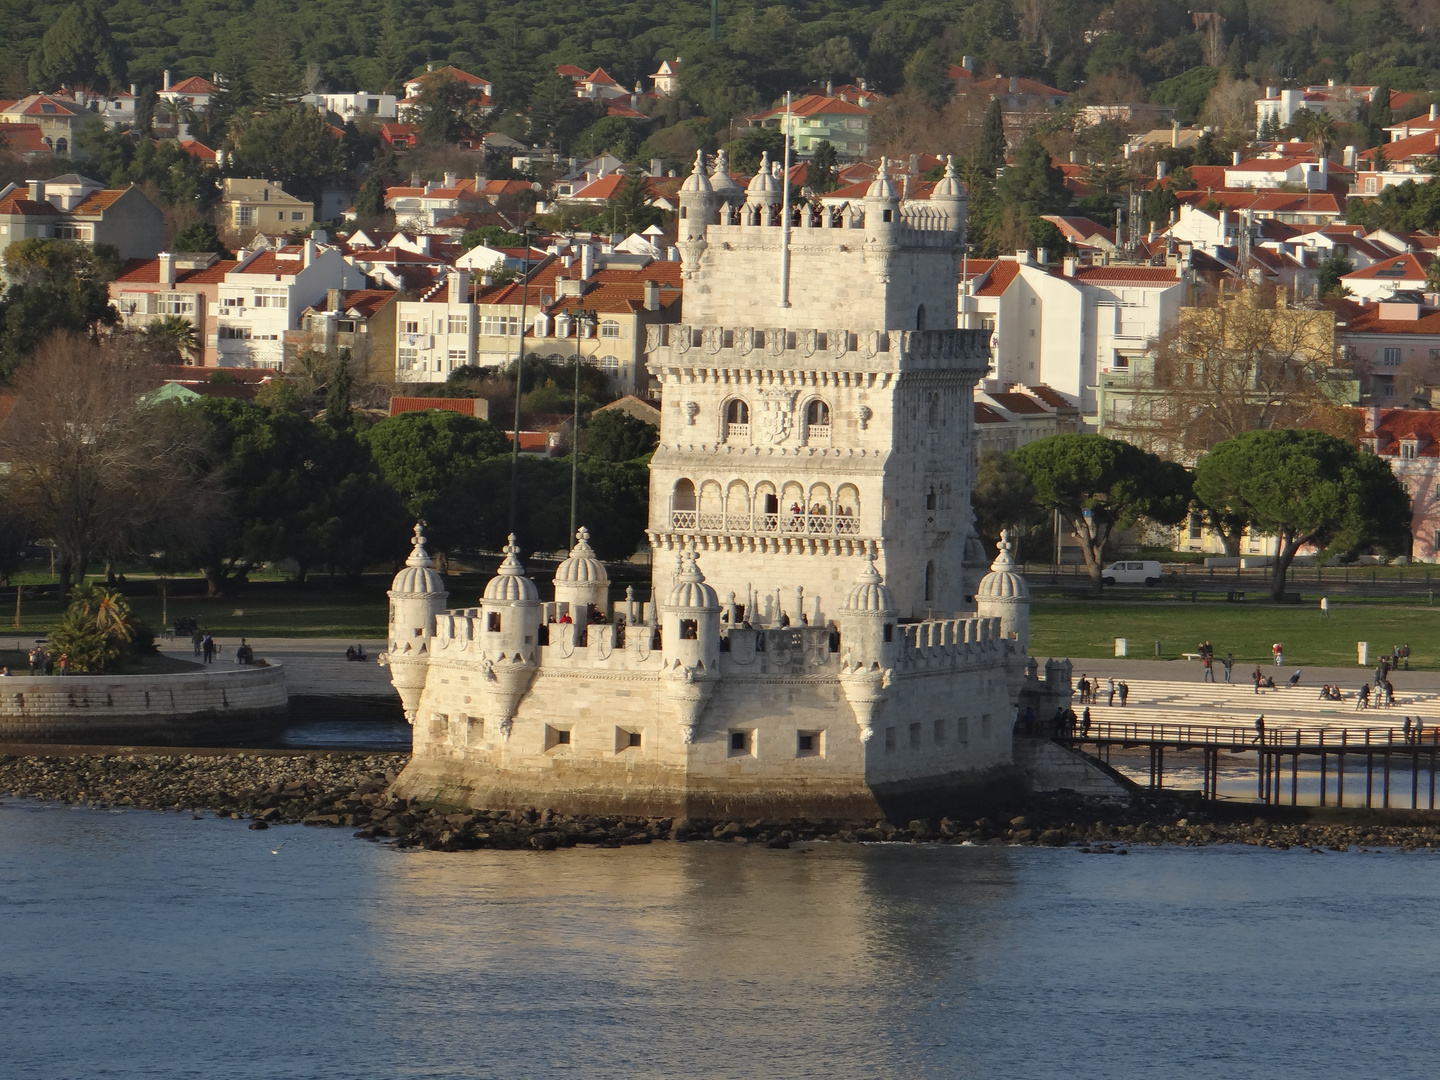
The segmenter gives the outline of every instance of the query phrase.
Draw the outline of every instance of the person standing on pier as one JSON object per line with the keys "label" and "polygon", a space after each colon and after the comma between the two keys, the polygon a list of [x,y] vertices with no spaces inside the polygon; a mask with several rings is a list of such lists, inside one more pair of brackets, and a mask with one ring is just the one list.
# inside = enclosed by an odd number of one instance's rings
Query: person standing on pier
{"label": "person standing on pier", "polygon": [[1252,674],[1252,680],[1254,684],[1256,696],[1260,693],[1260,688],[1263,677],[1261,670],[1258,663]]}
{"label": "person standing on pier", "polygon": [[1404,717],[1403,728],[1403,742],[1408,745],[1412,739],[1412,723],[1411,719],[1408,715]]}
{"label": "person standing on pier", "polygon": [[1256,735],[1253,742],[1259,744],[1263,744],[1265,735],[1265,723],[1264,716],[1262,713],[1254,723]]}
{"label": "person standing on pier", "polygon": [[1356,711],[1363,709],[1368,709],[1370,700],[1371,690],[1370,683],[1363,684],[1359,692],[1357,700]]}
{"label": "person standing on pier", "polygon": [[1118,685],[1121,708],[1125,707],[1128,698],[1129,690],[1128,684],[1122,680]]}
{"label": "person standing on pier", "polygon": [[1117,690],[1115,678],[1109,676],[1108,685],[1108,706],[1113,708]]}
{"label": "person standing on pier", "polygon": [[1207,652],[1203,657],[1203,670],[1202,681],[1211,683],[1215,682],[1213,667],[1214,662],[1212,656]]}
{"label": "person standing on pier", "polygon": [[1228,652],[1222,662],[1225,681],[1228,685],[1232,683],[1232,670],[1234,662],[1233,653]]}

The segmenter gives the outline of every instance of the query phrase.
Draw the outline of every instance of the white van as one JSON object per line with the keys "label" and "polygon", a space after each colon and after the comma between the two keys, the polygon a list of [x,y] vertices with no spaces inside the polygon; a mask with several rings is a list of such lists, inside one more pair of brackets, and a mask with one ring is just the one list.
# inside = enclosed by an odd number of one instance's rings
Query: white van
{"label": "white van", "polygon": [[1162,573],[1161,564],[1156,560],[1135,561],[1117,561],[1102,570],[1102,580],[1105,585],[1128,584],[1151,586],[1160,585]]}

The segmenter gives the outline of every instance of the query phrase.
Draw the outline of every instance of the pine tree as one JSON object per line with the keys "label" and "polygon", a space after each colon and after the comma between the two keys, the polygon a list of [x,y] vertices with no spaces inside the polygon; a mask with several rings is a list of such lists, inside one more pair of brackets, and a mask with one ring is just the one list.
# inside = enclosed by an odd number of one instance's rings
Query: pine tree
{"label": "pine tree", "polygon": [[354,207],[358,221],[376,220],[385,213],[385,186],[384,179],[376,169],[372,169],[354,200]]}
{"label": "pine tree", "polygon": [[998,98],[992,98],[984,116],[975,155],[976,166],[993,178],[1004,164],[1006,145],[1001,104]]}
{"label": "pine tree", "polygon": [[1038,138],[1032,135],[1020,147],[1013,165],[996,180],[996,192],[1002,202],[1009,206],[1026,206],[1031,214],[1060,213],[1071,203],[1071,194],[1065,185],[1063,172],[1051,162],[1048,152]]}
{"label": "pine tree", "polygon": [[300,96],[302,73],[296,57],[289,21],[275,0],[258,0],[251,17],[253,29],[251,40],[257,44],[250,66],[254,93],[261,104],[272,106],[293,102]]}
{"label": "pine tree", "polygon": [[409,47],[401,23],[396,0],[387,0],[375,49],[374,60],[374,71],[381,93],[395,93],[401,86],[409,67],[408,61]]}
{"label": "pine tree", "polygon": [[325,421],[332,428],[338,430],[350,428],[353,420],[351,410],[351,397],[352,377],[350,372],[351,350],[343,347],[339,353],[338,361],[327,391],[325,411]]}
{"label": "pine tree", "polygon": [[123,87],[126,73],[123,56],[111,36],[109,27],[97,3],[92,0],[73,4],[58,16],[44,36],[30,63],[30,76],[33,83],[42,90],[53,90],[64,84],[99,89]]}

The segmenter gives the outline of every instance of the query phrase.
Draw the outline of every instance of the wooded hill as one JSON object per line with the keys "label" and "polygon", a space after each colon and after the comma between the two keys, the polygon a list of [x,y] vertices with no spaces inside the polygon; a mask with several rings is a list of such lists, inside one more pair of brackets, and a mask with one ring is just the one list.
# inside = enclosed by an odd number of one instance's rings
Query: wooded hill
{"label": "wooded hill", "polygon": [[[491,77],[504,104],[523,106],[536,82],[558,63],[604,68],[625,86],[647,78],[660,59],[682,55],[689,65],[690,91],[709,115],[742,112],[804,82],[867,80],[881,92],[934,89],[948,65],[969,54],[979,70],[1035,77],[1068,92],[1102,76],[1165,99],[1184,88],[1165,84],[1201,67],[1272,84],[1353,81],[1409,90],[1440,90],[1440,0],[1211,0],[1200,6],[1169,0],[785,0],[720,0],[720,42],[710,43],[711,5],[704,0],[441,0],[409,4],[380,0],[119,0],[97,5],[109,25],[128,82],[156,86],[165,67],[177,77],[259,67],[289,69],[297,80],[344,90],[390,88],[429,61],[448,62]],[[68,0],[8,0],[0,9],[0,91],[11,98],[34,87],[40,41],[72,5]],[[1192,16],[1191,6],[1218,12],[1224,24]]]}

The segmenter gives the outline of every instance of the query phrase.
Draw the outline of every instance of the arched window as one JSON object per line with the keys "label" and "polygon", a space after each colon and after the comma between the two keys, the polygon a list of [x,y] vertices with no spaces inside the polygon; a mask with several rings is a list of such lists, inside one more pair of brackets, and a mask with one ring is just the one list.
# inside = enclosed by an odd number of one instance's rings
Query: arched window
{"label": "arched window", "polygon": [[922,304],[918,306],[916,314],[916,330],[921,331],[925,330],[926,316],[926,307]]}
{"label": "arched window", "polygon": [[840,534],[853,535],[859,533],[859,497],[858,490],[853,484],[843,484],[837,490],[835,500],[835,531]]}
{"label": "arched window", "polygon": [[806,420],[807,426],[829,426],[831,421],[829,406],[824,400],[814,399],[808,405],[806,411]]}
{"label": "arched window", "polygon": [[778,528],[778,497],[774,485],[768,481],[762,481],[755,486],[754,497],[754,511],[756,516],[754,527],[757,532],[776,532]]}
{"label": "arched window", "polygon": [[720,484],[713,480],[707,480],[702,483],[699,493],[697,526],[703,530],[720,531],[723,527],[723,499]]}
{"label": "arched window", "polygon": [[744,481],[734,480],[729,484],[725,498],[725,526],[728,531],[749,532],[751,524],[751,513],[748,487]]}
{"label": "arched window", "polygon": [[936,587],[936,573],[934,561],[931,561],[926,564],[925,572],[924,591],[924,599],[927,603],[935,601]]}
{"label": "arched window", "polygon": [[613,320],[605,320],[600,323],[599,330],[601,338],[619,338],[621,334],[620,322]]}
{"label": "arched window", "polygon": [[55,152],[58,154],[64,154],[68,152],[68,140],[63,137],[56,139],[55,148]]}
{"label": "arched window", "polygon": [[925,509],[931,511],[938,509],[938,496],[933,485],[927,489],[925,500]]}
{"label": "arched window", "polygon": [[672,508],[676,510],[694,510],[696,506],[696,495],[694,483],[688,479],[682,479],[676,482],[673,493]]}
{"label": "arched window", "polygon": [[727,442],[747,443],[750,437],[749,418],[749,411],[747,403],[740,399],[733,399],[725,405],[725,420],[724,437]]}

